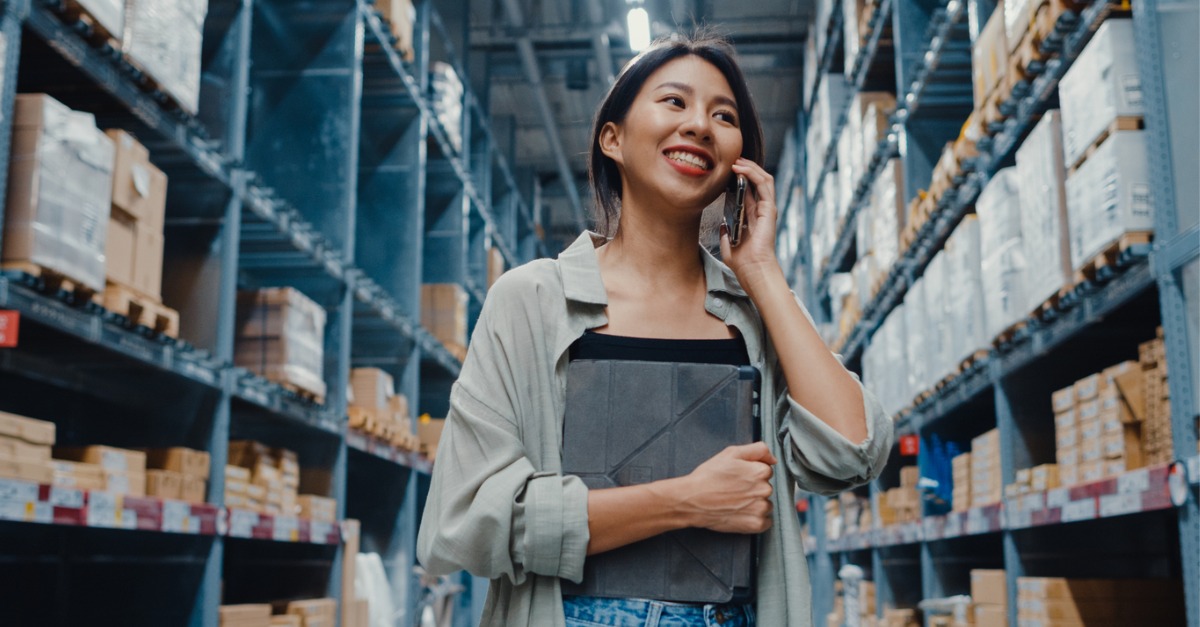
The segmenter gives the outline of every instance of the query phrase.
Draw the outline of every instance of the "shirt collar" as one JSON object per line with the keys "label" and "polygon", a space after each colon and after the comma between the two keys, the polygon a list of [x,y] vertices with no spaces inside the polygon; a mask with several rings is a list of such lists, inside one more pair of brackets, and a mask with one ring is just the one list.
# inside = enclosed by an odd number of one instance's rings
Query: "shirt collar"
{"label": "shirt collar", "polygon": [[[585,230],[574,242],[559,255],[558,261],[565,297],[570,300],[588,304],[607,306],[607,294],[601,277],[598,260],[595,249],[606,241],[602,235]],[[747,295],[738,282],[732,271],[705,248],[701,247],[706,283],[708,293],[721,292],[745,299]]]}

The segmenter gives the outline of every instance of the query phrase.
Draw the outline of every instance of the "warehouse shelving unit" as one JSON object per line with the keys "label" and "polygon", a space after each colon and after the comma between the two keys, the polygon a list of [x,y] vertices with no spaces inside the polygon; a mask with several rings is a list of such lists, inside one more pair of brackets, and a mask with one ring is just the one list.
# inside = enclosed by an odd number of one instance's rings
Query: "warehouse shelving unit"
{"label": "warehouse shelving unit", "polygon": [[[412,575],[416,532],[431,461],[346,428],[347,386],[350,367],[373,366],[390,372],[416,412],[444,415],[461,362],[419,323],[421,283],[459,283],[471,297],[470,318],[476,318],[487,292],[487,252],[495,247],[510,268],[547,252],[535,229],[540,208],[529,204],[491,130],[481,101],[466,89],[460,152],[432,113],[429,70],[432,61],[445,61],[464,74],[454,50],[465,50],[466,2],[441,16],[428,0],[416,2],[415,61],[401,58],[388,27],[369,0],[319,0],[300,9],[283,0],[211,0],[204,28],[201,103],[197,116],[182,113],[84,24],[68,18],[57,0],[11,0],[0,4],[3,69],[0,97],[2,119],[11,120],[15,92],[46,92],[75,109],[95,113],[99,126],[133,131],[169,178],[163,299],[182,314],[178,341],[130,328],[98,308],[45,292],[37,279],[12,271],[0,276],[0,307],[21,314],[20,346],[0,351],[0,409],[57,422],[60,444],[106,443],[121,446],[191,446],[213,456],[207,506],[0,482],[0,515],[7,565],[0,572],[5,607],[36,624],[66,624],[85,617],[130,625],[217,626],[219,604],[341,595],[342,526],[224,508],[224,470],[229,439],[252,439],[295,450],[303,467],[326,470],[342,518],[362,520],[362,550],[381,553],[392,584],[392,601],[411,622],[420,590]],[[324,374],[329,393],[322,405],[232,365],[237,290],[273,286],[294,286],[327,310]],[[0,162],[7,173],[11,124],[0,125]],[[131,584],[146,596],[126,607]],[[457,625],[471,618],[460,610]]]}
{"label": "warehouse shelving unit", "polygon": [[[1150,165],[1155,176],[1155,242],[1133,247],[1097,278],[1079,286],[1048,314],[1026,320],[1024,328],[964,368],[897,418],[897,433],[919,437],[921,453],[905,459],[895,449],[887,470],[865,490],[873,500],[898,483],[899,465],[923,465],[934,442],[962,442],[998,427],[1003,484],[1013,483],[1017,469],[1054,461],[1054,437],[1049,394],[1102,366],[1137,357],[1137,343],[1153,338],[1156,324],[1165,328],[1176,463],[1133,470],[1114,478],[1005,499],[1001,503],[945,514],[927,503],[922,521],[828,537],[823,498],[814,496],[808,509],[815,617],[820,619],[833,608],[833,582],[841,564],[856,564],[875,581],[881,607],[892,600],[912,606],[919,600],[967,593],[971,568],[1005,568],[1008,577],[1010,624],[1016,625],[1016,579],[1026,575],[1171,577],[1182,581],[1188,626],[1200,625],[1200,503],[1196,424],[1200,366],[1196,353],[1200,297],[1200,199],[1194,174],[1197,155],[1195,32],[1200,16],[1196,7],[1135,2],[1133,13],[1146,111]],[[878,2],[859,58],[845,61],[847,86],[852,90],[894,89],[899,108],[850,202],[826,267],[812,267],[804,248],[794,253],[792,284],[813,286],[807,296],[818,320],[829,321],[829,287],[832,274],[848,271],[855,260],[854,230],[883,162],[899,156],[905,169],[905,201],[927,185],[942,146],[955,137],[972,108],[970,44],[994,7],[990,2],[952,0],[914,3]],[[839,350],[853,370],[859,368],[864,347],[946,241],[998,168],[1011,164],[1017,148],[1042,113],[1057,102],[1057,84],[1098,27],[1117,7],[1099,0],[1060,20],[1049,47],[1058,49],[1034,79],[1018,83],[1004,109],[1007,119],[989,128],[976,159],[963,163],[963,172],[886,277]],[[808,180],[809,195],[782,204],[785,224],[788,212],[801,212],[807,225],[827,185]],[[882,53],[895,59],[895,83],[881,85],[872,61]],[[831,149],[823,158],[822,179],[835,169],[836,150]],[[845,123],[845,112],[832,130],[834,144]],[[807,118],[802,111],[797,135],[803,139]]]}

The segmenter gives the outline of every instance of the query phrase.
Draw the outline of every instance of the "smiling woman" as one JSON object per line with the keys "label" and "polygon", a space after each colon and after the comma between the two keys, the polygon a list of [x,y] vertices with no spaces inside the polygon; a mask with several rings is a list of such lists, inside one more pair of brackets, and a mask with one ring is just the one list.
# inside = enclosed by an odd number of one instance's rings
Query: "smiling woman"
{"label": "smiling woman", "polygon": [[[761,166],[763,138],[753,101],[729,44],[713,38],[674,39],[655,43],[624,68],[595,117],[589,167],[604,235],[585,233],[555,260],[539,260],[505,274],[489,293],[452,398],[418,541],[419,559],[435,574],[463,569],[492,580],[483,619],[484,625],[589,626],[646,625],[811,626],[811,591],[798,521],[791,509],[796,487],[829,495],[873,479],[884,464],[893,440],[892,424],[879,405],[823,344],[802,306],[789,289],[775,255],[774,180]],[[572,361],[611,359],[712,364],[755,369],[760,377],[759,442],[728,446],[682,475],[589,489],[580,477],[563,473],[564,418]],[[753,566],[753,583],[709,595],[676,596],[626,581],[619,595],[584,581],[672,559],[643,542],[685,530],[701,530],[721,538],[752,535],[758,542],[727,544],[747,553],[730,559]],[[699,245],[701,215],[740,175],[748,181],[745,234],[735,248],[722,230],[720,261]],[[689,536],[674,535],[683,553],[690,551]]]}

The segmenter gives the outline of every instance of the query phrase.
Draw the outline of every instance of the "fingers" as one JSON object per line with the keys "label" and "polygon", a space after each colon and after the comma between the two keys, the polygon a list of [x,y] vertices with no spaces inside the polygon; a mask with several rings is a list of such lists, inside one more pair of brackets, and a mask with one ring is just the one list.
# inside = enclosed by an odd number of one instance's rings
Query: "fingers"
{"label": "fingers", "polygon": [[731,446],[724,450],[737,458],[749,461],[758,461],[769,465],[773,465],[778,462],[764,442],[760,441],[744,445]]}
{"label": "fingers", "polygon": [[744,158],[739,158],[732,167],[733,171],[744,176],[754,185],[755,191],[756,209],[755,213],[766,213],[774,209],[775,190],[773,177],[755,162]]}
{"label": "fingers", "polygon": [[732,255],[732,249],[729,238],[728,228],[723,222],[719,228],[719,243],[722,259],[729,260]]}

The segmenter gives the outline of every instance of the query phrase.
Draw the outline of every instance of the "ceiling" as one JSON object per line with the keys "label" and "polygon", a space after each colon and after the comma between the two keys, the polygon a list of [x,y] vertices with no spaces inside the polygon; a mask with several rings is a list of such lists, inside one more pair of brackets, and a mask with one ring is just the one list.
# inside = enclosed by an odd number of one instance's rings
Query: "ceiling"
{"label": "ceiling", "polygon": [[[468,39],[474,88],[486,103],[498,138],[511,140],[514,165],[534,168],[543,186],[543,201],[549,208],[547,231],[550,240],[569,241],[579,232],[572,201],[562,183],[562,171],[526,67],[522,64],[521,48],[528,39],[561,145],[561,153],[574,179],[585,213],[591,203],[586,181],[586,161],[591,119],[609,84],[601,74],[599,34],[606,35],[612,71],[617,72],[634,54],[629,50],[626,29],[627,0],[470,0]],[[698,25],[710,27],[733,42],[761,115],[765,132],[768,170],[773,170],[779,160],[785,134],[794,124],[799,103],[802,60],[806,32],[814,10],[812,0],[646,0],[644,5],[651,17],[653,37],[691,31]]]}

